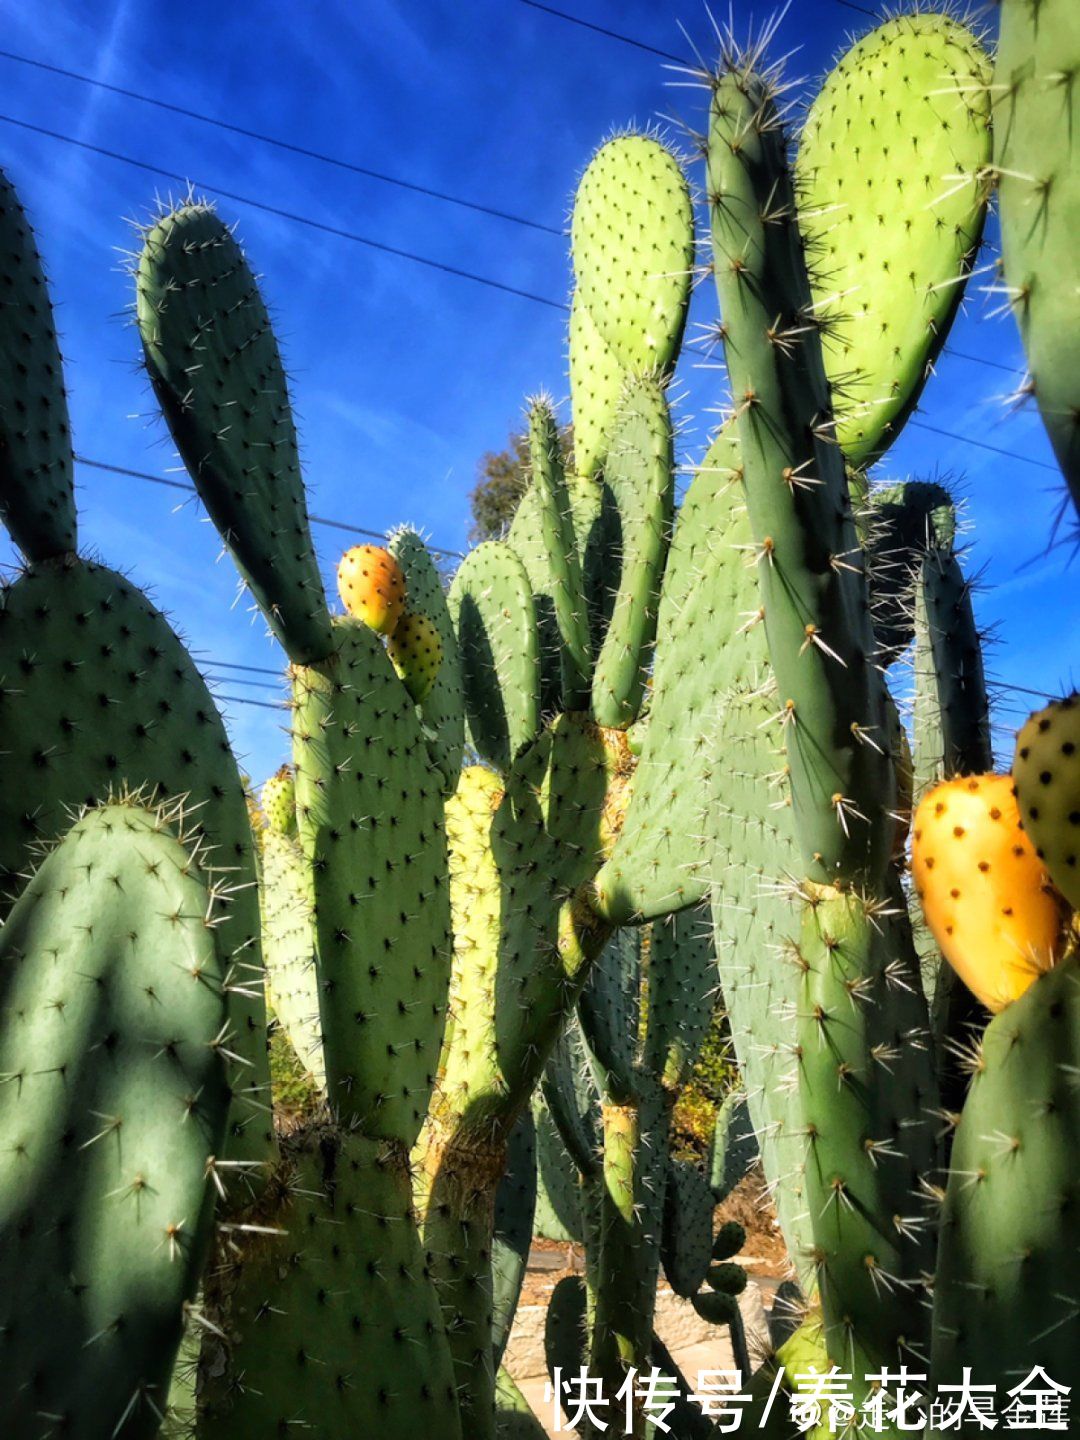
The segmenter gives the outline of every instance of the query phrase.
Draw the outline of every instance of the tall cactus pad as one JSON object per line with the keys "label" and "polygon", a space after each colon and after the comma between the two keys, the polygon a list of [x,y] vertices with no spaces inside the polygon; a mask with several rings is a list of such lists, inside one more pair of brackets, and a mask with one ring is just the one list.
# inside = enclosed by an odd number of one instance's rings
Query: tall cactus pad
{"label": "tall cactus pad", "polygon": [[1074,909],[1080,909],[1080,695],[1074,694],[1031,715],[1017,737],[1013,774],[1021,820],[1041,859],[1045,863],[1055,884]]}
{"label": "tall cactus pad", "polygon": [[693,908],[652,924],[647,969],[648,1018],[643,1051],[644,1066],[657,1076],[668,1092],[675,1095],[688,1081],[712,1021],[717,990],[714,940],[710,916],[705,908]]}
{"label": "tall cactus pad", "polygon": [[205,204],[188,203],[160,217],[146,232],[137,270],[137,317],[150,379],[178,449],[202,499],[272,630],[296,664],[324,658],[332,648],[324,591],[310,536],[293,419],[278,347],[257,283],[230,228]]}
{"label": "tall cactus pad", "polygon": [[72,449],[62,364],[45,277],[32,230],[13,187],[0,171],[0,283],[4,299],[0,311],[0,517],[28,561],[39,561],[76,550],[76,515],[74,498]]}
{"label": "tall cactus pad", "polygon": [[558,428],[550,405],[541,399],[529,409],[529,439],[534,491],[539,502],[542,538],[551,584],[551,602],[558,634],[562,708],[580,711],[587,706],[591,664],[589,626],[580,556],[577,547],[574,520],[560,453]]}
{"label": "tall cactus pad", "polygon": [[26,1440],[45,1440],[60,1433],[87,1440],[106,1434],[128,1440],[156,1436],[184,1320],[209,1244],[213,1195],[207,1165],[220,1150],[228,1101],[223,1052],[228,1047],[223,966],[217,954],[206,876],[161,815],[126,805],[108,805],[81,818],[31,880],[0,934],[0,1205],[0,1372],[6,1429]]}
{"label": "tall cactus pad", "polygon": [[1076,77],[1080,62],[1080,33],[1072,0],[1004,0],[994,79],[994,160],[998,178],[1005,282],[1024,341],[1031,384],[1074,503],[1080,510],[1080,265],[1075,238],[1080,228],[1080,171],[1076,122]]}
{"label": "tall cactus pad", "polygon": [[505,772],[518,751],[540,732],[541,680],[539,638],[532,594],[524,566],[514,551],[502,542],[488,541],[473,549],[461,564],[451,586],[449,604],[456,630],[462,671],[464,702],[470,737],[480,756]]}
{"label": "tall cactus pad", "polygon": [[269,831],[282,836],[294,836],[296,832],[295,783],[291,767],[284,765],[264,782],[259,799],[259,806]]}
{"label": "tall cactus pad", "polygon": [[321,991],[320,1002],[329,1099],[335,1111],[366,1134],[414,1144],[434,1083],[450,976],[449,893],[440,777],[433,772],[415,707],[395,674],[379,639],[361,623],[345,619],[335,622],[336,653],[321,667],[294,668],[293,752],[301,844],[315,872],[315,919]]}
{"label": "tall cactus pad", "polygon": [[799,1071],[808,1144],[806,1183],[815,1240],[815,1258],[829,1353],[839,1365],[857,1356],[856,1375],[924,1353],[926,1317],[920,1286],[930,1261],[920,1190],[936,1163],[936,1090],[923,1088],[933,1068],[912,1058],[929,1046],[929,1025],[902,899],[889,912],[871,907],[860,895],[827,890],[808,892],[798,958],[804,969],[798,1024]]}
{"label": "tall cactus pad", "polygon": [[895,825],[868,821],[892,809],[892,767],[876,735],[885,733],[884,687],[872,660],[874,646],[866,589],[842,457],[828,426],[830,402],[800,243],[773,79],[733,67],[716,80],[711,106],[708,163],[715,273],[723,317],[726,361],[737,410],[745,491],[757,556],[765,628],[780,693],[796,827],[807,875],[818,881],[880,875],[889,860]]}
{"label": "tall cactus pad", "polygon": [[610,602],[610,618],[597,659],[592,685],[592,712],[600,726],[625,729],[636,719],[641,707],[656,628],[660,584],[669,542],[674,501],[674,461],[671,422],[663,389],[652,379],[633,379],[628,382],[613,423],[604,481],[612,496],[618,517],[617,578]]}
{"label": "tall cactus pad", "polygon": [[753,647],[764,656],[764,645],[739,633],[760,605],[756,575],[746,562],[750,537],[739,485],[738,443],[732,423],[719,432],[702,462],[678,512],[661,591],[649,717],[627,818],[611,859],[597,877],[598,905],[614,923],[625,923],[639,914],[649,919],[700,901],[709,891],[704,803],[716,759],[714,737],[718,698],[751,661],[747,651]]}
{"label": "tall cactus pad", "polygon": [[1059,1384],[1078,1385],[1076,1318],[1080,1300],[1080,1250],[1075,1232],[1080,1190],[1080,970],[1075,956],[1033,984],[1025,995],[989,1025],[982,1039],[980,1061],[955,1139],[942,1221],[934,1294],[933,1383],[959,1382],[964,1365],[985,1382],[1014,1387],[1038,1364]]}
{"label": "tall cactus pad", "polygon": [[293,1431],[327,1440],[345,1436],[379,1436],[386,1440],[411,1440],[419,1430],[434,1440],[461,1440],[449,1349],[413,1221],[406,1168],[384,1144],[327,1130],[306,1135],[286,1146],[286,1161],[252,1223],[277,1233],[234,1234],[209,1272],[204,1302],[216,1330],[206,1332],[200,1362],[198,1440],[261,1440]]}
{"label": "tall cactus pad", "polygon": [[403,527],[390,536],[389,549],[405,577],[407,612],[425,616],[438,634],[441,656],[433,685],[420,704],[420,714],[428,733],[426,739],[434,761],[443,777],[445,793],[452,793],[460,770],[464,746],[465,718],[461,668],[457,640],[441,578],[421,535],[407,527]]}
{"label": "tall cactus pad", "polygon": [[661,1252],[664,1273],[675,1293],[685,1298],[693,1298],[704,1282],[712,1260],[714,1195],[707,1179],[696,1167],[685,1161],[673,1161],[669,1167],[665,1192]]}
{"label": "tall cactus pad", "polygon": [[1009,776],[986,775],[959,778],[933,788],[923,799],[914,818],[912,872],[924,916],[944,956],[967,986],[991,1011],[998,1012],[1018,998],[1058,958],[1062,916],[1060,903],[1031,841],[1024,832]]}
{"label": "tall cactus pad", "polygon": [[613,351],[600,333],[580,293],[576,291],[572,299],[569,329],[568,357],[574,431],[574,457],[576,474],[584,478],[593,478],[602,467],[606,453],[608,432],[618,404],[626,373]]}
{"label": "tall cactus pad", "polygon": [[578,291],[601,337],[626,371],[666,373],[673,366],[684,328],[694,257],[693,212],[688,185],[678,160],[666,146],[650,135],[626,134],[611,139],[594,155],[579,184],[572,218],[572,251]]}
{"label": "tall cactus pad", "polygon": [[532,1113],[526,1108],[512,1132],[508,1147],[507,1168],[496,1193],[492,1260],[493,1280],[493,1326],[492,1347],[495,1370],[500,1366],[513,1323],[524,1279],[532,1237],[537,1193],[537,1169],[535,1128]]}
{"label": "tall cactus pad", "polygon": [[951,327],[982,232],[989,191],[985,171],[990,158],[990,60],[976,36],[947,14],[930,12],[896,16],[856,43],[827,78],[809,112],[798,151],[796,174],[800,227],[808,245],[819,317],[832,329],[824,348],[826,368],[837,396],[837,436],[851,464],[864,467],[885,451],[913,408]]}
{"label": "tall cactus pad", "polygon": [[319,1010],[318,978],[316,973],[312,883],[311,870],[297,840],[268,829],[262,840],[259,886],[262,927],[262,946],[269,1002],[302,1065],[323,1091],[326,1083]]}
{"label": "tall cactus pad", "polygon": [[239,774],[211,694],[166,619],[130,582],[106,567],[83,561],[33,567],[4,592],[0,623],[0,727],[4,731],[5,783],[0,789],[0,880],[9,897],[39,842],[56,840],[69,827],[71,809],[101,801],[115,793],[140,791],[160,802],[183,799],[204,833],[213,865],[225,872],[227,896],[216,935],[229,969],[230,1051],[240,1059],[229,1071],[234,1094],[227,1151],[231,1159],[265,1162],[272,1150],[266,1030],[251,831]]}

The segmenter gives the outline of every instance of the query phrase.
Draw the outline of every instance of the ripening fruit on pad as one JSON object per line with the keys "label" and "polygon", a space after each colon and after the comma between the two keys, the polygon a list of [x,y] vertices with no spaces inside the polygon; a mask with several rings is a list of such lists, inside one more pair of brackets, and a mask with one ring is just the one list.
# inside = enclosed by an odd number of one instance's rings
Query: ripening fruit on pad
{"label": "ripening fruit on pad", "polygon": [[426,615],[406,613],[402,616],[387,643],[387,652],[396,671],[416,703],[422,703],[434,685],[442,658],[442,644],[436,627]]}
{"label": "ripening fruit on pad", "polygon": [[350,547],[338,565],[338,584],[340,596],[348,613],[378,633],[388,636],[394,633],[404,611],[406,590],[404,574],[396,559],[384,548],[368,544]]}
{"label": "ripening fruit on pad", "polygon": [[296,830],[295,783],[291,766],[284,765],[264,782],[260,799],[261,807],[268,829],[282,835],[293,835]]}
{"label": "ripening fruit on pad", "polygon": [[916,812],[913,829],[913,876],[925,918],[942,952],[963,981],[991,1011],[998,1012],[1020,996],[1057,959],[1062,926],[1062,906],[1021,824],[1010,776],[988,775],[958,778],[936,786],[925,795]]}
{"label": "ripening fruit on pad", "polygon": [[1018,734],[1013,773],[1021,821],[1052,879],[1074,909],[1080,909],[1080,695],[1075,694],[1050,705],[1032,715]]}

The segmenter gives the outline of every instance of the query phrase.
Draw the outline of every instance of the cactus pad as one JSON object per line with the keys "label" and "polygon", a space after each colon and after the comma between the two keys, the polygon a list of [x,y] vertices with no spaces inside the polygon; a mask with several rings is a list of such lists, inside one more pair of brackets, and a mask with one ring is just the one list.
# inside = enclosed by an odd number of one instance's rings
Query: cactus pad
{"label": "cactus pad", "polygon": [[311,542],[293,418],[278,348],[257,283],[230,228],[205,204],[189,203],[163,215],[146,232],[136,274],[138,321],[148,373],[176,445],[202,499],[271,628],[295,663],[309,663],[330,653],[331,637],[322,581]]}
{"label": "cactus pad", "polygon": [[795,164],[800,227],[808,245],[819,316],[832,327],[823,352],[836,399],[838,438],[851,464],[865,466],[884,452],[912,410],[950,329],[981,234],[989,196],[985,170],[990,158],[990,60],[976,37],[957,20],[932,12],[896,15],[857,43],[826,79],[807,116]]}
{"label": "cactus pad", "polygon": [[5,300],[0,310],[0,518],[29,562],[47,559],[75,551],[77,524],[74,497],[72,448],[60,353],[45,278],[32,230],[13,186],[0,171],[0,280]]}
{"label": "cactus pad", "polygon": [[88,812],[48,856],[18,901],[0,936],[0,1187],[0,1369],[6,1429],[28,1440],[44,1440],[59,1433],[86,1440],[105,1434],[131,1440],[157,1435],[184,1321],[209,1244],[214,1190],[207,1170],[223,1139],[228,1098],[223,1051],[228,1047],[223,964],[216,949],[206,875],[162,814],[113,803]]}
{"label": "cactus pad", "polygon": [[272,832],[285,837],[296,833],[295,783],[291,767],[284,765],[264,783],[260,797],[260,808],[268,829]]}

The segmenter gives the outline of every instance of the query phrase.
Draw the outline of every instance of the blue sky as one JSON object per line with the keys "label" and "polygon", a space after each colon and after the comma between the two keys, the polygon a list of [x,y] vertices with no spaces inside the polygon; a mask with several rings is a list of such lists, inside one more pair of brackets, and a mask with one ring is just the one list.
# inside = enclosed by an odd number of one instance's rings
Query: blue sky
{"label": "blue sky", "polygon": [[[663,59],[510,0],[325,0],[314,6],[169,0],[51,0],[42,8],[3,2],[4,48],[559,228],[565,219],[576,179],[595,147],[613,127],[674,115],[699,122],[704,94],[672,87]],[[444,547],[462,549],[469,524],[467,498],[480,454],[503,444],[526,395],[542,388],[566,396],[563,314],[224,199],[220,210],[238,226],[275,315],[292,382],[313,512],[379,530],[409,520]],[[21,192],[47,264],[64,348],[76,445],[84,456],[165,476],[177,465],[140,372],[121,252],[134,242],[125,217],[144,217],[168,181],[8,123],[12,117],[192,178],[211,196],[220,187],[561,302],[569,292],[569,263],[563,238],[432,200],[1,58],[0,161]],[[909,427],[879,477],[951,475],[967,499],[974,540],[970,564],[986,574],[978,616],[997,636],[990,667],[998,680],[1052,692],[1071,680],[1067,639],[1080,630],[1080,600],[1066,549],[1045,553],[1061,482],[1048,471]],[[170,614],[209,674],[225,675],[221,662],[277,667],[281,656],[236,591],[233,571],[207,522],[175,492],[82,467],[78,475],[82,549],[130,572]],[[1047,463],[1052,458],[1035,413],[1010,414],[1002,400],[1014,382],[1008,373],[950,355],[927,390],[920,420]],[[566,0],[557,7],[666,51],[686,52],[678,21],[708,54],[711,28],[701,0]],[[821,75],[860,16],[836,0],[797,0],[779,38],[798,75]],[[243,764],[259,780],[286,756],[283,718],[270,710],[223,702]],[[687,465],[702,455],[721,395],[721,376],[683,359],[680,457]],[[1017,367],[1023,363],[1011,320],[991,318],[993,303],[973,291],[951,348]],[[314,528],[329,585],[343,541],[331,529]],[[715,314],[710,286],[699,286],[691,319],[706,322]],[[223,692],[272,702],[278,692],[241,686],[236,671]],[[1000,706],[1001,736],[1020,719],[1015,695]],[[750,6],[734,0],[736,19],[749,20]]]}

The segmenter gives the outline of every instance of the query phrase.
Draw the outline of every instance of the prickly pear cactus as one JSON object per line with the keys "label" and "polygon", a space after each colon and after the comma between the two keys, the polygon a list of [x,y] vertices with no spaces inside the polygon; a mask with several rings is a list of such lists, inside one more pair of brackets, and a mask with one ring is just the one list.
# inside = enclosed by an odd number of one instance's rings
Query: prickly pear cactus
{"label": "prickly pear cactus", "polygon": [[212,1231],[214,1157],[220,1154],[228,1105],[225,966],[215,940],[216,884],[228,888],[228,878],[203,869],[214,853],[195,833],[181,841],[182,809],[149,811],[135,800],[89,810],[49,854],[20,897],[0,933],[0,1184],[0,1370],[6,1427],[24,1440],[46,1440],[60,1432],[84,1440],[107,1434],[130,1440],[157,1435],[188,1305],[193,1300]]}
{"label": "prickly pear cactus", "polygon": [[1080,175],[1075,124],[1075,76],[1080,60],[1080,42],[1074,6],[1067,0],[1004,0],[994,76],[994,169],[997,174],[1005,287],[1024,340],[1031,387],[1076,508],[1080,509],[1080,273],[1075,238],[1080,221]]}
{"label": "prickly pear cactus", "polygon": [[885,452],[913,408],[950,331],[980,241],[989,195],[986,171],[990,158],[990,59],[977,37],[964,25],[941,11],[896,15],[852,46],[825,80],[807,116],[799,144],[795,172],[800,227],[807,243],[817,316],[829,330],[823,356],[835,400],[838,440],[851,464],[864,467]]}

